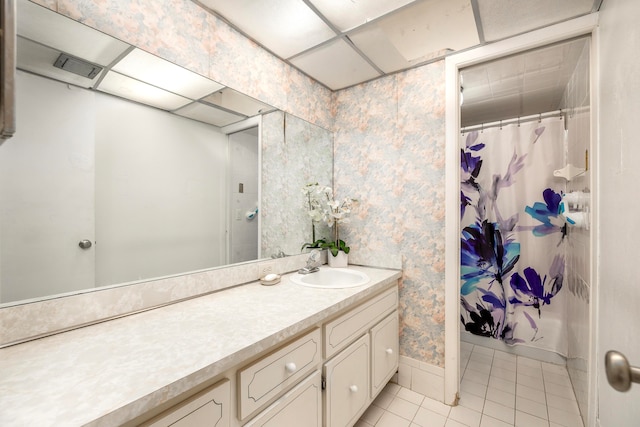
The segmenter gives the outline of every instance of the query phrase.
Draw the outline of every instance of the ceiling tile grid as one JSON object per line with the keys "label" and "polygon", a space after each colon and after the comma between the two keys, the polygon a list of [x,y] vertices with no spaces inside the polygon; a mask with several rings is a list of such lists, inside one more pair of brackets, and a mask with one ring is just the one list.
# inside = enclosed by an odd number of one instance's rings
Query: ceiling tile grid
{"label": "ceiling tile grid", "polygon": [[529,0],[259,0],[194,0],[223,18],[233,26],[271,52],[332,90],[339,90],[356,84],[442,58],[452,53],[556,23],[595,11],[601,0],[542,0],[533,2]]}

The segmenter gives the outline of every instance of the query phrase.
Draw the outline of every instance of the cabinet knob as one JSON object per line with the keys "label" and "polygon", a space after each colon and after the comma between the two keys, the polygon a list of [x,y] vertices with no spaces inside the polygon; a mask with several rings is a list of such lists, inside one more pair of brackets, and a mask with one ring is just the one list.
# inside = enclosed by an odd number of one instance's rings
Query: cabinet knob
{"label": "cabinet knob", "polygon": [[388,348],[384,351],[389,355],[393,354],[393,350],[392,348]]}
{"label": "cabinet knob", "polygon": [[285,364],[285,368],[287,372],[292,373],[296,371],[297,367],[295,363],[293,362],[289,362]]}
{"label": "cabinet knob", "polygon": [[357,385],[351,385],[349,388],[351,392],[355,393],[359,390],[358,389]]}

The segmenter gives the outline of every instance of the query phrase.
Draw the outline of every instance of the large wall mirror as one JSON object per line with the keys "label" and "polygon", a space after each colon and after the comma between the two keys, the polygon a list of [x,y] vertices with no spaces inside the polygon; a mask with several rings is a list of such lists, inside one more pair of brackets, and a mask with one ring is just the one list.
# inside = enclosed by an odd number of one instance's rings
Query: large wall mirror
{"label": "large wall mirror", "polygon": [[17,134],[0,145],[0,307],[105,287],[266,258],[300,254],[302,244],[311,240],[311,226],[301,188],[311,182],[332,185],[333,133],[286,113],[31,2],[18,0],[17,99]]}

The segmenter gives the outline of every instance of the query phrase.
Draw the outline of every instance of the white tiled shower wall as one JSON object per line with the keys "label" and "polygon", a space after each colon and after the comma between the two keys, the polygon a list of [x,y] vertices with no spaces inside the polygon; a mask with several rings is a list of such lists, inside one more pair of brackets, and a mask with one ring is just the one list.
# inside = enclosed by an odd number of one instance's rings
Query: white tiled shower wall
{"label": "white tiled shower wall", "polygon": [[[590,275],[590,242],[591,224],[588,229],[584,228],[570,227],[568,231],[564,285],[568,288],[567,310],[568,344],[567,367],[585,425],[587,424],[588,385],[588,364],[590,329],[589,322],[591,280]],[[578,191],[591,192],[590,183],[591,174],[588,163],[588,152],[590,144],[589,44],[587,44],[581,55],[579,62],[564,95],[563,108],[567,110],[567,149],[566,156],[567,162],[579,167],[588,169],[584,174],[566,183],[566,192]],[[587,203],[580,209],[587,212],[591,206]]]}

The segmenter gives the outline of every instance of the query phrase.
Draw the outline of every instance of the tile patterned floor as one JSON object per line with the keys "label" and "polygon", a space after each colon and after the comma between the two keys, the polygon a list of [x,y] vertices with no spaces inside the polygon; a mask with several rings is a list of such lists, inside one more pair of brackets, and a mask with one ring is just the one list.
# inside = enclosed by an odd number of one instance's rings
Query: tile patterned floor
{"label": "tile patterned floor", "polygon": [[453,408],[393,383],[389,383],[354,427],[555,427],[584,427],[567,371],[565,367],[461,342],[461,366],[462,378],[459,405]]}

